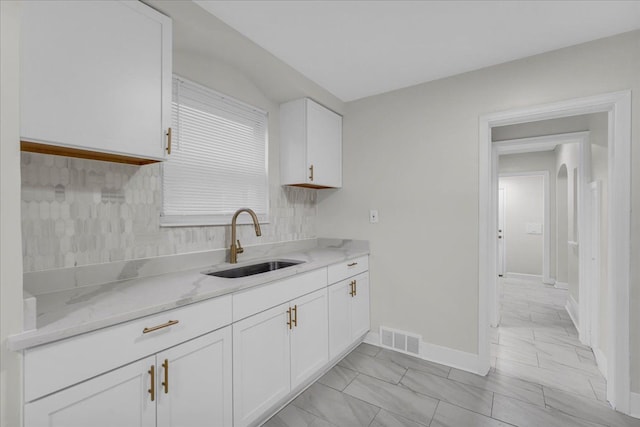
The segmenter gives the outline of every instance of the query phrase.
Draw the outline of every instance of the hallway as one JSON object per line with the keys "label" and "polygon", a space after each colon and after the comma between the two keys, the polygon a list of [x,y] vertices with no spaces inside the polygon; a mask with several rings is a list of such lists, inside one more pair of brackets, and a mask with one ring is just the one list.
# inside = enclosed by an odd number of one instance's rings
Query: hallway
{"label": "hallway", "polygon": [[592,351],[579,343],[576,331],[564,308],[567,291],[530,281],[506,279],[500,284],[501,306],[501,326],[492,330],[492,368],[488,375],[483,377],[363,343],[325,375],[267,422],[267,427],[418,427],[422,426],[439,427],[640,427],[640,421],[613,411],[605,401],[606,384],[595,363]]}

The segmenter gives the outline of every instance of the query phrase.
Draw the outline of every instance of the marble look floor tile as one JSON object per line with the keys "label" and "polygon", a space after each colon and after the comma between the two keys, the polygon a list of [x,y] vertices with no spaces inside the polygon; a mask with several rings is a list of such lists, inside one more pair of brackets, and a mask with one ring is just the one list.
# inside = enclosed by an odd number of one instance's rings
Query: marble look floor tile
{"label": "marble look floor tile", "polygon": [[572,416],[552,408],[543,408],[539,406],[526,403],[519,400],[496,394],[494,398],[492,417],[499,420],[522,427],[601,427],[604,425],[589,422]]}
{"label": "marble look floor tile", "polygon": [[529,349],[521,349],[517,347],[511,347],[500,345],[492,344],[490,348],[490,355],[498,358],[517,361],[523,363],[533,366],[538,366],[538,361],[537,352]]}
{"label": "marble look floor tile", "polygon": [[385,349],[382,349],[375,358],[392,363],[406,370],[409,368],[425,372],[444,377],[446,378],[452,368],[439,364],[394,351]]}
{"label": "marble look floor tile", "polygon": [[354,351],[348,355],[341,361],[337,365],[349,369],[392,383],[397,384],[405,373],[407,369],[403,367],[385,360],[373,357]]}
{"label": "marble look floor tile", "polygon": [[640,427],[640,420],[625,415],[612,409],[609,405],[601,402],[590,399],[586,399],[580,396],[545,387],[544,389],[545,399],[547,406],[581,419],[613,427]]}
{"label": "marble look floor tile", "polygon": [[595,399],[595,396],[587,377],[570,374],[562,373],[515,362],[501,359],[497,359],[496,370],[499,373],[529,381],[566,391],[576,393],[591,398]]}
{"label": "marble look floor tile", "polygon": [[379,411],[378,407],[342,393],[324,385],[318,383],[314,383],[305,391],[295,399],[293,400],[292,404],[300,409],[322,418],[337,426],[368,426]]}
{"label": "marble look floor tile", "polygon": [[576,352],[581,363],[593,364],[596,365],[596,361],[595,356],[593,352],[590,348],[576,348]]}
{"label": "marble look floor tile", "polygon": [[533,329],[529,328],[510,328],[502,326],[498,328],[499,332],[499,337],[516,337],[522,339],[530,340],[533,343],[535,339],[534,337],[534,333]]}
{"label": "marble look floor tile", "polygon": [[598,379],[602,376],[596,365],[592,364],[584,364],[580,362],[574,363],[564,363],[555,359],[540,357],[539,360],[539,367],[562,373],[569,373],[574,374],[577,376],[581,375],[587,377],[587,379],[595,378]]}
{"label": "marble look floor tile", "polygon": [[409,419],[418,423],[428,425],[434,414],[438,401],[400,386],[391,384],[366,375],[361,374],[345,389],[344,393],[394,413],[399,414]]}
{"label": "marble look floor tile", "polygon": [[558,328],[553,330],[548,329],[546,330],[537,330],[534,332],[535,336],[535,341],[564,346],[571,348],[577,348],[586,350],[591,351],[589,347],[585,346],[579,341],[577,337],[571,336],[567,334],[565,328]]}
{"label": "marble look floor tile", "polygon": [[456,406],[442,401],[438,405],[436,412],[432,421],[430,427],[506,427],[511,425]]}
{"label": "marble look floor tile", "polygon": [[542,386],[541,385],[500,374],[496,372],[489,372],[487,376],[482,376],[453,368],[449,375],[449,379],[459,382],[477,387],[491,392],[498,393],[540,406],[544,407],[545,405]]}
{"label": "marble look floor tile", "polygon": [[[603,402],[607,402],[606,396],[607,388],[606,381],[602,378],[597,379],[595,378],[590,378],[589,380],[592,386],[592,388],[596,396],[597,400]],[[640,427],[640,422],[638,426]]]}
{"label": "marble look floor tile", "polygon": [[448,402],[484,415],[490,416],[492,403],[493,393],[489,391],[470,385],[437,376],[409,369],[401,381],[401,385],[406,387],[411,390],[434,398]]}
{"label": "marble look floor tile", "polygon": [[372,357],[376,356],[381,349],[381,347],[376,346],[366,343],[361,343],[361,344],[357,346],[354,350],[354,351],[365,354]]}
{"label": "marble look floor tile", "polygon": [[336,365],[329,371],[318,380],[318,382],[325,385],[335,389],[339,391],[343,391],[346,386],[359,374],[356,371]]}
{"label": "marble look floor tile", "polygon": [[281,410],[264,424],[262,425],[265,427],[337,427],[325,420],[296,407],[290,404]]}
{"label": "marble look floor tile", "polygon": [[426,424],[420,424],[399,415],[390,412],[385,410],[386,409],[381,409],[376,416],[370,426],[371,427],[422,427]]}

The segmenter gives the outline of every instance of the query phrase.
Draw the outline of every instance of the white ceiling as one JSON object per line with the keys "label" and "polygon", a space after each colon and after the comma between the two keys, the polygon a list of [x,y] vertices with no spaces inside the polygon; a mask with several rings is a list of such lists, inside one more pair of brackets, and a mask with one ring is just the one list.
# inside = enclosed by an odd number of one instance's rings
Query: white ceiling
{"label": "white ceiling", "polygon": [[195,1],[202,7],[345,102],[525,57],[640,28],[640,1]]}

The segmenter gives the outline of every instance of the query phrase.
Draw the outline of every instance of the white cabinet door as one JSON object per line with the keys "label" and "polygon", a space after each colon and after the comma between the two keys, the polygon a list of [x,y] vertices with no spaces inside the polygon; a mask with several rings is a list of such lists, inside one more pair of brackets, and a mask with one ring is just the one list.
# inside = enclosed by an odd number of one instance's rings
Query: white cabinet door
{"label": "white cabinet door", "polygon": [[291,332],[291,389],[295,388],[324,366],[328,361],[328,331],[327,308],[327,289],[325,288],[299,298],[291,302],[290,306],[293,310],[294,326]]}
{"label": "white cabinet door", "polygon": [[369,303],[370,299],[369,290],[369,279],[368,272],[354,277],[353,280],[355,281],[354,286],[355,294],[352,300],[352,307],[351,312],[352,318],[351,323],[352,329],[351,333],[352,337],[352,341],[356,340],[370,330],[370,308]]}
{"label": "white cabinet door", "polygon": [[264,412],[289,393],[290,389],[290,336],[287,312],[290,304],[286,303],[237,322],[233,326],[233,381],[234,427],[243,427],[260,417]]}
{"label": "white cabinet door", "polygon": [[87,427],[111,427],[115,426],[138,427],[152,427],[156,425],[156,402],[151,400],[150,388],[151,384],[150,368],[155,364],[155,357],[150,357],[125,366],[25,405],[24,422],[25,427]]}
{"label": "white cabinet door", "polygon": [[228,326],[177,346],[157,354],[157,427],[199,427],[203,426],[232,427],[232,327]]}
{"label": "white cabinet door", "polygon": [[313,179],[309,178],[308,183],[325,187],[342,187],[342,117],[307,98],[307,168],[313,167]]}
{"label": "white cabinet door", "polygon": [[328,287],[329,301],[329,345],[330,359],[333,359],[345,350],[352,342],[351,333],[351,297],[350,293],[351,289],[350,284],[350,279]]}
{"label": "white cabinet door", "polygon": [[21,140],[112,154],[126,155],[149,159],[164,159],[165,133],[170,124],[171,94],[171,19],[138,1],[27,1],[22,6],[23,16],[21,42]]}

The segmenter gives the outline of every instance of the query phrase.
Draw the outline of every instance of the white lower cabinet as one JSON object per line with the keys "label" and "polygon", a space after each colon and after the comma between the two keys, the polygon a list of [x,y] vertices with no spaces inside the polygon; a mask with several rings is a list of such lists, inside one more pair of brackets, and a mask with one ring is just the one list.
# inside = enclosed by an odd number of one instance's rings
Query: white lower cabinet
{"label": "white lower cabinet", "polygon": [[364,273],[337,283],[328,287],[329,301],[329,356],[332,360],[345,350],[356,340],[365,334],[370,329],[369,290],[369,280],[368,273]]}
{"label": "white lower cabinet", "polygon": [[231,327],[228,326],[94,378],[25,405],[25,427],[89,427],[140,427],[169,426],[197,427],[208,426],[232,427],[231,376]]}
{"label": "white lower cabinet", "polygon": [[24,424],[28,427],[42,426],[51,427],[111,427],[116,426],[139,427],[152,427],[156,425],[156,404],[150,400],[149,390],[151,383],[149,368],[155,364],[155,355],[94,378],[31,403],[25,405]]}
{"label": "white lower cabinet", "polygon": [[234,427],[251,425],[277,403],[287,396],[289,392],[322,368],[328,361],[327,299],[326,288],[319,290],[245,319],[234,324],[233,338],[234,342],[233,360],[234,380]]}
{"label": "white lower cabinet", "polygon": [[157,376],[156,382],[157,390],[157,427],[200,427],[205,426],[232,427],[232,327],[226,327],[157,354],[156,358]]}

